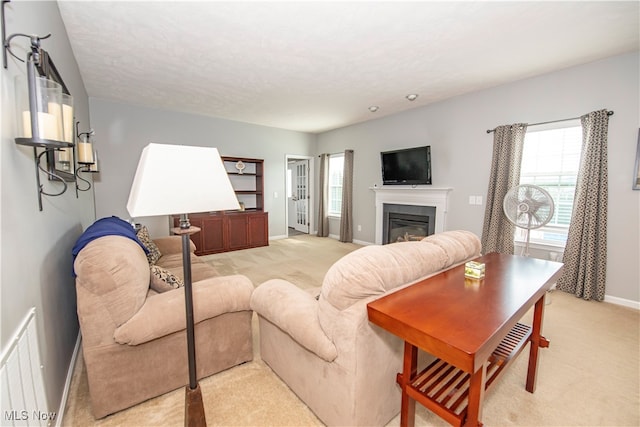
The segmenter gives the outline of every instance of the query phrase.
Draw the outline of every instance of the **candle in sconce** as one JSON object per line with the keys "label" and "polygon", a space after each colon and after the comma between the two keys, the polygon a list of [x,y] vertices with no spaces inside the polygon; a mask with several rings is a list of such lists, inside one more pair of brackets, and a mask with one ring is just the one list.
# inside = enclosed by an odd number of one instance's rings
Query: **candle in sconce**
{"label": "candle in sconce", "polygon": [[63,105],[63,117],[62,138],[65,142],[72,143],[74,142],[73,117],[73,107],[67,105]]}
{"label": "candle in sconce", "polygon": [[65,94],[63,97],[63,101],[62,105],[52,102],[48,103],[48,113],[53,115],[55,119],[56,125],[58,128],[55,138],[51,137],[46,139],[53,139],[70,143],[74,143],[73,116],[73,107],[72,105],[73,101],[71,96]]}
{"label": "candle in sconce", "polygon": [[53,116],[55,121],[55,129],[52,134],[55,134],[56,138],[46,138],[49,139],[62,140],[62,134],[61,134],[63,126],[61,104],[54,102],[48,102],[47,107],[47,113]]}
{"label": "candle in sconce", "polygon": [[[62,88],[60,84],[42,77],[38,77],[28,85],[28,79],[21,75],[16,77],[16,92],[18,127],[19,136],[30,139],[34,138],[59,142],[63,140],[63,105]],[[72,107],[72,99],[70,95],[64,94],[69,98],[64,102]]]}
{"label": "candle in sconce", "polygon": [[61,123],[60,136],[61,140],[73,144],[74,142],[75,135],[74,128],[73,105],[73,98],[70,94],[62,93],[61,100],[61,118],[60,125]]}
{"label": "candle in sconce", "polygon": [[92,143],[83,135],[82,140],[78,142],[77,146],[78,154],[78,163],[87,164],[94,163]]}
{"label": "candle in sconce", "polygon": [[62,107],[62,129],[60,135],[62,140],[69,143],[74,143],[73,114],[73,107],[69,105],[63,104]]}
{"label": "candle in sconce", "polygon": [[70,163],[70,149],[68,148],[64,148],[58,151],[58,161],[62,163]]}
{"label": "candle in sconce", "polygon": [[98,159],[98,155],[97,151],[94,151],[93,153],[93,157],[94,163],[90,165],[89,166],[89,171],[92,172],[99,172]]}
{"label": "candle in sconce", "polygon": [[[54,114],[39,112],[37,113],[38,123],[38,131],[40,139],[59,140],[59,127]],[[32,138],[31,125],[31,116],[30,111],[23,111],[23,136],[27,138]]]}

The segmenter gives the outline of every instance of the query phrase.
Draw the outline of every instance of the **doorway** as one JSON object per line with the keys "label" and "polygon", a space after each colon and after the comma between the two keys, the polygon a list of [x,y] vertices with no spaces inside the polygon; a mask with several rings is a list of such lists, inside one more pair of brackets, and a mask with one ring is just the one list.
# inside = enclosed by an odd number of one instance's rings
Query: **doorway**
{"label": "doorway", "polygon": [[309,234],[311,229],[312,224],[310,211],[312,204],[312,188],[311,184],[313,157],[287,155],[286,164],[286,185],[287,205],[285,210],[287,219],[287,236],[299,234]]}

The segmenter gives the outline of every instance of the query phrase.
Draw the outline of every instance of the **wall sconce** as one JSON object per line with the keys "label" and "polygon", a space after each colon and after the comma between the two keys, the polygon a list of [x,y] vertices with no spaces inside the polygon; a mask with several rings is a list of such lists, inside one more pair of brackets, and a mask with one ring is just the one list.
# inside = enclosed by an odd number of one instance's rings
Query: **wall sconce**
{"label": "wall sconce", "polygon": [[[56,168],[56,154],[61,167],[71,169],[72,160],[70,155],[74,140],[73,127],[73,99],[47,52],[40,45],[41,40],[49,38],[50,34],[44,37],[16,33],[3,40],[4,50],[22,62],[26,62],[11,52],[11,42],[14,37],[25,37],[30,39],[30,50],[27,54],[27,73],[26,92],[23,75],[16,78],[17,120],[17,135],[15,139],[16,144],[33,147],[38,195],[39,209],[42,212],[42,195],[51,196],[61,196],[67,189],[66,181],[70,181],[72,175],[62,176]],[[40,179],[40,171],[44,172],[50,180],[64,184],[62,190],[56,193],[45,191]],[[41,160],[44,155],[47,159],[47,169],[42,167]],[[37,148],[45,148],[39,155]],[[4,26],[4,0],[2,21]]]}
{"label": "wall sconce", "polygon": [[[91,187],[91,182],[79,176],[81,172],[88,173],[98,173],[99,171],[97,151],[93,149],[93,145],[92,138],[95,132],[92,128],[89,132],[78,133],[78,126],[79,122],[76,122],[76,130],[78,141],[76,145],[77,151],[78,167],[75,172],[76,180],[76,197],[78,197],[78,191],[88,191]],[[87,184],[87,188],[81,188],[78,182],[78,180],[85,182]]]}

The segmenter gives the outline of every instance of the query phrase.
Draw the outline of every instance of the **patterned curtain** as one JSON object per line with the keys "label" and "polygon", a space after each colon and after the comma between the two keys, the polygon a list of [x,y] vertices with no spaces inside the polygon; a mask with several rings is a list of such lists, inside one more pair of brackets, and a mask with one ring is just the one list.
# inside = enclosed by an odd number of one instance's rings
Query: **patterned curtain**
{"label": "patterned curtain", "polygon": [[607,217],[608,183],[607,149],[608,115],[605,109],[582,116],[583,139],[582,152],[574,199],[573,211],[563,258],[564,270],[557,284],[558,289],[571,293],[586,300],[594,299],[598,301],[604,301],[605,289],[607,250]]}
{"label": "patterned curtain", "polygon": [[319,174],[320,184],[320,190],[318,222],[318,228],[317,235],[320,237],[327,237],[329,234],[329,220],[328,216],[329,194],[329,154],[324,153],[320,157],[320,170]]}
{"label": "patterned curtain", "polygon": [[500,126],[495,129],[491,171],[487,194],[487,198],[482,237],[482,243],[483,253],[497,252],[513,254],[515,226],[507,220],[503,210],[503,200],[509,189],[519,184],[520,172],[524,140],[527,124],[517,124]]}
{"label": "patterned curtain", "polygon": [[344,157],[344,164],[342,190],[341,220],[340,225],[340,242],[352,242],[353,238],[353,220],[352,216],[353,206],[353,168],[354,150],[345,150]]}

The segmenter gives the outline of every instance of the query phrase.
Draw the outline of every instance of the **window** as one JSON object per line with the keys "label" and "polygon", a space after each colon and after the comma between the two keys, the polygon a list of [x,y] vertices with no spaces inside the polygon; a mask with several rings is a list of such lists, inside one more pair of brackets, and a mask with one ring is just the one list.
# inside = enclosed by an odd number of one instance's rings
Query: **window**
{"label": "window", "polygon": [[344,163],[344,154],[339,154],[337,155],[331,155],[329,159],[329,205],[328,214],[331,216],[341,216],[342,196],[342,187]]}
{"label": "window", "polygon": [[286,179],[286,197],[290,199],[293,195],[293,186],[292,171],[289,166],[289,168],[287,168]]}
{"label": "window", "polygon": [[[561,246],[565,245],[571,218],[582,144],[582,127],[578,124],[572,124],[567,127],[535,131],[526,131],[520,177],[520,184],[533,184],[541,187],[548,191],[554,201],[555,208],[554,215],[551,220],[546,226],[530,231],[530,242]],[[515,241],[526,241],[526,230],[517,228]]]}

